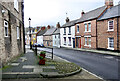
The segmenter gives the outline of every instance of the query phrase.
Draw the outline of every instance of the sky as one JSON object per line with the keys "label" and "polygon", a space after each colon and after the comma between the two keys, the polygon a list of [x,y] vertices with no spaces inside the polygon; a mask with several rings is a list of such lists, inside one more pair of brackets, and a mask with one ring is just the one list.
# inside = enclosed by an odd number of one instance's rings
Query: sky
{"label": "sky", "polygon": [[[60,22],[60,26],[61,25],[65,24],[65,21],[66,17],[69,17],[70,20],[74,20],[80,18],[81,16],[81,11],[84,10],[82,11],[87,12],[89,11],[105,5],[105,0],[24,0],[24,4],[25,8],[24,6],[25,22],[25,27],[28,27],[29,26],[29,22],[28,20],[30,16],[31,20],[31,27],[41,26],[45,26],[49,25],[56,26],[57,22]],[[114,0],[114,5],[117,5],[120,0]],[[67,12],[67,16],[66,14]]]}

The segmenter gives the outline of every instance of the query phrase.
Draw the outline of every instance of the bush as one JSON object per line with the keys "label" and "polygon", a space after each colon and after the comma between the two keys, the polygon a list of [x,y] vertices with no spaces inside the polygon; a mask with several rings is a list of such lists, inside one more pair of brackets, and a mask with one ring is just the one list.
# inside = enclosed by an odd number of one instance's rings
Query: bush
{"label": "bush", "polygon": [[40,54],[46,54],[46,52],[45,51],[41,51]]}

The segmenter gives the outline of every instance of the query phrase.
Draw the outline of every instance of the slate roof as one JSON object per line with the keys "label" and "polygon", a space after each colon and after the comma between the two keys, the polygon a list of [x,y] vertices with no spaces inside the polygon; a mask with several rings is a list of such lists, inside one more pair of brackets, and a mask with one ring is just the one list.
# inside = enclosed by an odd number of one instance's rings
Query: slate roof
{"label": "slate roof", "polygon": [[78,20],[72,20],[74,21],[70,21],[64,24],[62,27],[65,27],[74,26],[76,21]]}
{"label": "slate roof", "polygon": [[115,6],[114,6],[106,10],[104,13],[98,20],[101,20],[111,18],[120,16],[120,4]]}
{"label": "slate roof", "polygon": [[85,21],[93,19],[98,18],[101,13],[108,7],[105,6],[101,6],[103,7],[100,7],[91,11],[85,13],[81,18],[76,21],[76,23],[84,22]]}
{"label": "slate roof", "polygon": [[60,28],[57,28],[55,32],[54,31],[53,35],[57,34],[60,34]]}
{"label": "slate roof", "polygon": [[46,26],[44,30],[41,30],[41,29],[37,32],[37,36],[41,36],[46,33],[47,30]]}
{"label": "slate roof", "polygon": [[44,35],[44,36],[47,35],[51,35],[55,32],[56,28],[53,27],[53,28],[48,29]]}

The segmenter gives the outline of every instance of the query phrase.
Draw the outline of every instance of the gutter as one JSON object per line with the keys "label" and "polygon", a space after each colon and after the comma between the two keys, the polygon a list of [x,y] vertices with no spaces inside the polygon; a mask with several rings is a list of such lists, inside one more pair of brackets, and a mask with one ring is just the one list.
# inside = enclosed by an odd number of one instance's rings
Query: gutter
{"label": "gutter", "polygon": [[117,17],[117,50],[119,50],[119,17]]}

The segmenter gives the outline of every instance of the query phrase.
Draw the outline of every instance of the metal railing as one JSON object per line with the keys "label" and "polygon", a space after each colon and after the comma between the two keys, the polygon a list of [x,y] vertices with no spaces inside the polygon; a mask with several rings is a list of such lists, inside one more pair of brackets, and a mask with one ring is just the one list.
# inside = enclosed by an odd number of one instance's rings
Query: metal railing
{"label": "metal railing", "polygon": [[40,48],[46,48],[51,49],[51,52],[46,50],[38,50],[38,47],[37,46],[36,46],[32,47],[32,48],[37,56],[37,51],[44,51],[52,54],[51,58],[53,59],[53,54],[54,56],[53,51],[53,47],[39,47]]}

